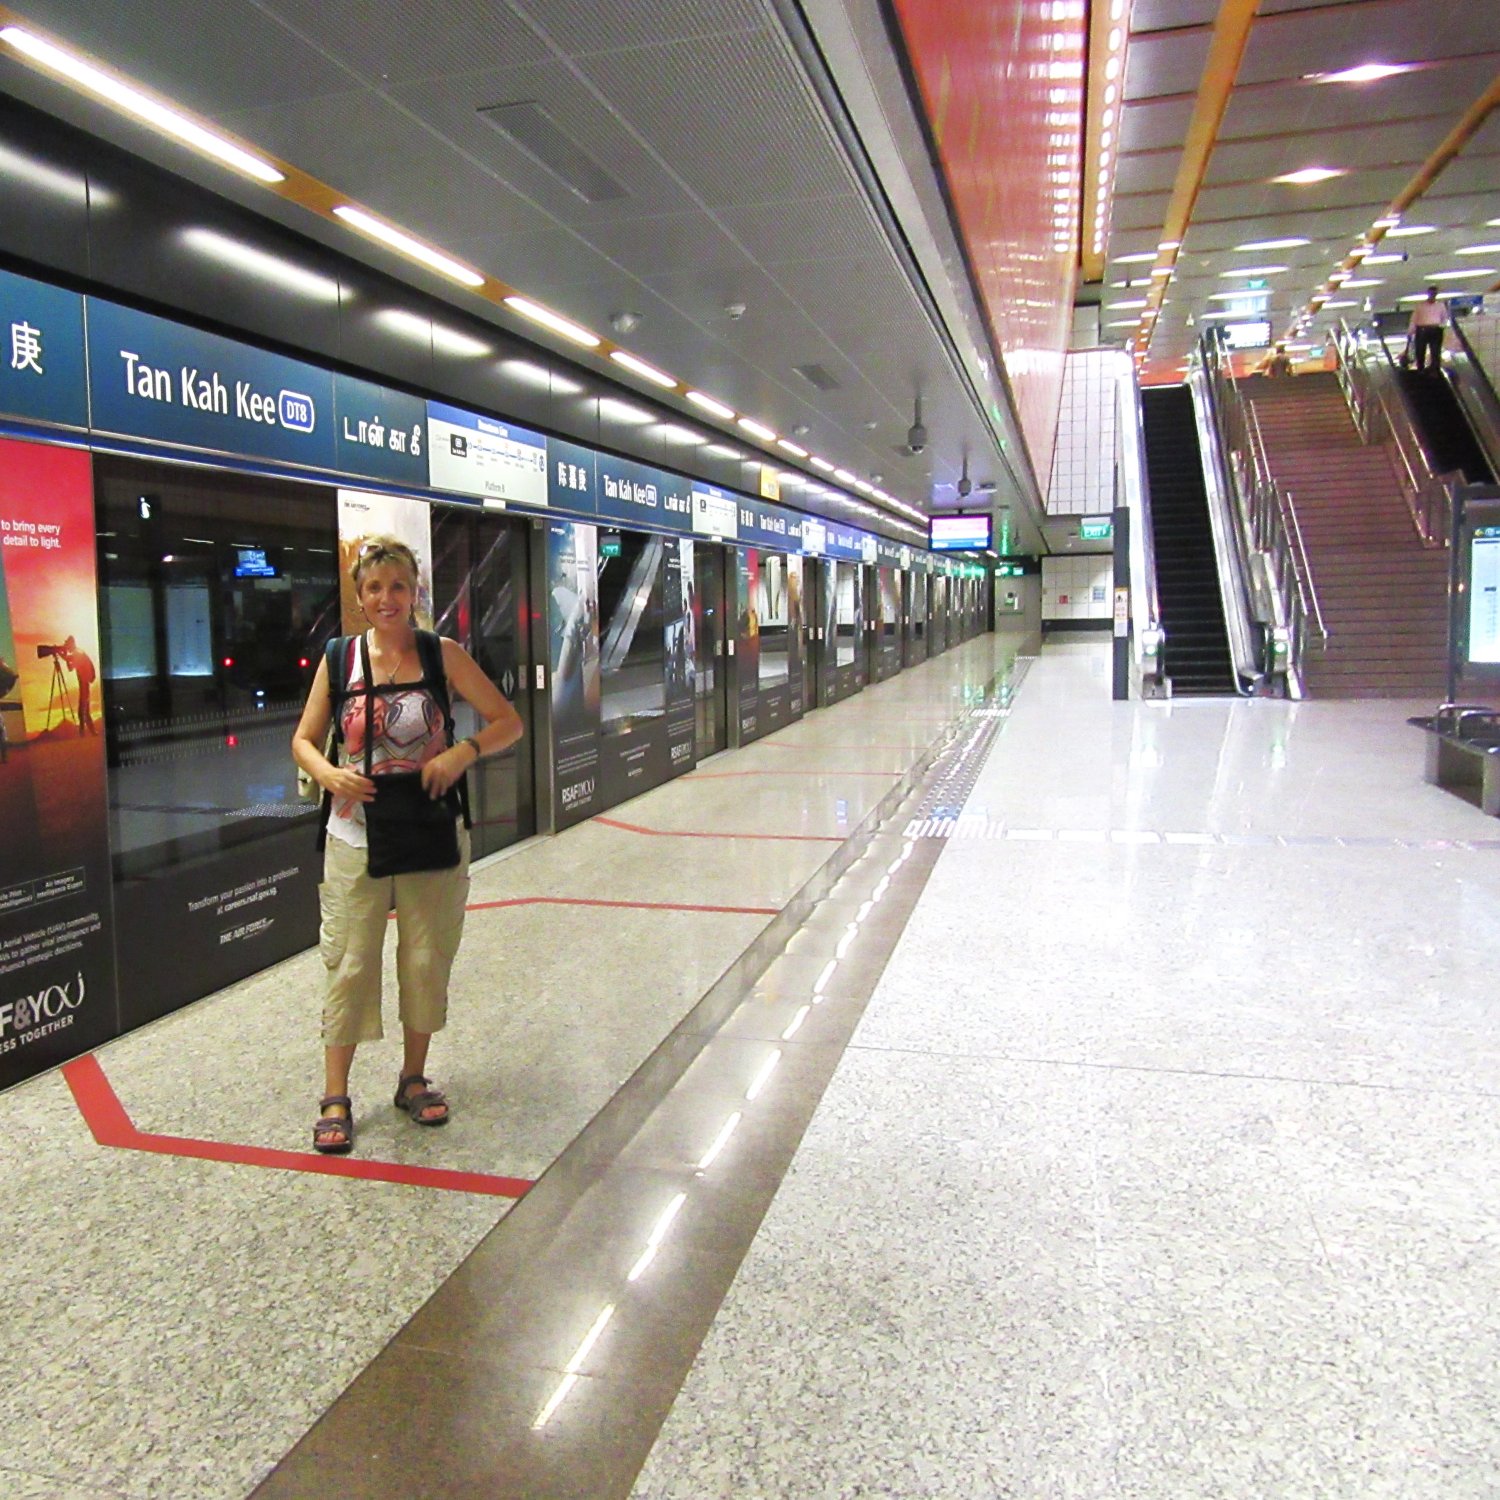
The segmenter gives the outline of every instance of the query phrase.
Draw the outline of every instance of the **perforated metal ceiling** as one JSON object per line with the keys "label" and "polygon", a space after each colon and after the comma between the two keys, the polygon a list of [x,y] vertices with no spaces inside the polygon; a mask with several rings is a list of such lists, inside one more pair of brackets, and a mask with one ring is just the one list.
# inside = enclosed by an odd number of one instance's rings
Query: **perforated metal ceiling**
{"label": "perforated metal ceiling", "polygon": [[[787,434],[805,425],[804,445],[916,503],[956,477],[966,448],[978,473],[1001,472],[993,437],[882,226],[768,0],[665,0],[611,5],[586,0],[134,0],[126,7],[81,0],[23,0],[17,8],[41,25],[586,325],[607,331],[612,313],[638,313],[631,349]],[[487,106],[531,102],[626,190],[614,201],[588,202],[478,113]],[[5,64],[0,86],[77,119],[81,106]],[[920,387],[933,446],[920,459],[899,451]],[[827,367],[840,388],[821,392],[793,370],[811,362]],[[219,186],[262,211],[290,215],[228,181]],[[401,263],[352,240],[347,250],[396,269]],[[135,147],[145,141],[112,120],[109,133]]]}

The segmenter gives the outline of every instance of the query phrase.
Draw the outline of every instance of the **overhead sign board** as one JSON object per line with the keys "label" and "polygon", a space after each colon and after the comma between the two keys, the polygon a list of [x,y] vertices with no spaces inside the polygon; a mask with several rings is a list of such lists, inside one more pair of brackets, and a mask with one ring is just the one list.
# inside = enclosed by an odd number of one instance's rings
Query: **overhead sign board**
{"label": "overhead sign board", "polygon": [[929,545],[933,551],[984,550],[991,548],[992,518],[989,513],[932,515],[929,519]]}
{"label": "overhead sign board", "polygon": [[0,271],[0,392],[0,414],[81,429],[89,423],[84,341],[83,297],[6,271]]}
{"label": "overhead sign board", "polygon": [[1113,534],[1112,517],[1085,517],[1080,520],[1079,533],[1080,540],[1109,540]]}
{"label": "overhead sign board", "polygon": [[739,505],[736,495],[713,488],[695,488],[691,491],[692,527],[694,533],[726,540],[737,538]]}
{"label": "overhead sign board", "polygon": [[428,400],[427,405],[430,483],[433,488],[478,498],[486,502],[514,503],[542,509],[548,505],[548,471],[546,439],[527,428]]}

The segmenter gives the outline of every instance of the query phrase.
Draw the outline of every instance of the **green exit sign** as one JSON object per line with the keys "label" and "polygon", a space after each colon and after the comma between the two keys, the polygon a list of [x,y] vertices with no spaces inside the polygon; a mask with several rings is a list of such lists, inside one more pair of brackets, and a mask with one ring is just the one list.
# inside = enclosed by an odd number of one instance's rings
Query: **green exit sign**
{"label": "green exit sign", "polygon": [[621,556],[622,550],[622,537],[617,533],[601,533],[599,539],[599,553],[602,558],[617,558]]}
{"label": "green exit sign", "polygon": [[1112,519],[1105,517],[1082,519],[1080,523],[1079,535],[1082,540],[1106,540],[1112,537]]}
{"label": "green exit sign", "polygon": [[1019,577],[1024,576],[1024,567],[1020,564],[1003,563],[995,567],[995,577]]}

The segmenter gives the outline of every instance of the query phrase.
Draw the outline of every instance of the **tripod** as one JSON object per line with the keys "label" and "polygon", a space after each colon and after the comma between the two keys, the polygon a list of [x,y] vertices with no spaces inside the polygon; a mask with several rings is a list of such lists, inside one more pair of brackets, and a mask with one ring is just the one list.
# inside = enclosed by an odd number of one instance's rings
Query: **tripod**
{"label": "tripod", "polygon": [[71,706],[71,696],[68,690],[63,663],[58,654],[54,653],[51,658],[52,666],[48,704],[43,724],[43,734],[53,727],[52,720],[55,707],[59,714],[59,725],[71,722],[77,723],[76,715]]}

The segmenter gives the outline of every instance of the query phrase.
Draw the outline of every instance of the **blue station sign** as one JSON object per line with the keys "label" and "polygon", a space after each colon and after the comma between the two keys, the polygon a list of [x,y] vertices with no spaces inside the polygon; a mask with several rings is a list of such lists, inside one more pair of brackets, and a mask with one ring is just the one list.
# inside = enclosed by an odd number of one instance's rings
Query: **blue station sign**
{"label": "blue station sign", "polygon": [[336,467],[340,472],[425,489],[428,483],[426,403],[420,398],[339,373],[333,378],[336,425]]}
{"label": "blue station sign", "polygon": [[0,271],[0,415],[75,428],[88,426],[87,382],[85,375],[83,297],[10,272]]}
{"label": "blue station sign", "polygon": [[268,459],[299,466],[329,470],[337,465],[332,374],[313,366],[91,297],[86,300],[91,425],[97,431],[230,455]]}

